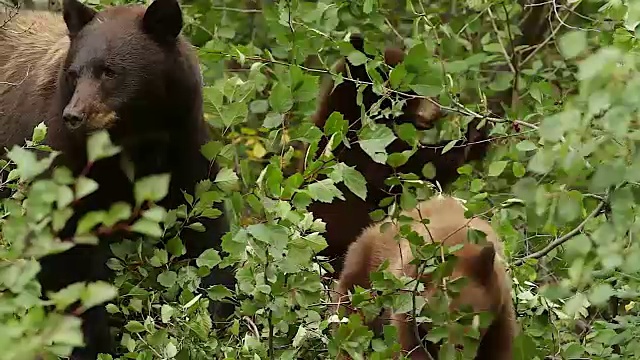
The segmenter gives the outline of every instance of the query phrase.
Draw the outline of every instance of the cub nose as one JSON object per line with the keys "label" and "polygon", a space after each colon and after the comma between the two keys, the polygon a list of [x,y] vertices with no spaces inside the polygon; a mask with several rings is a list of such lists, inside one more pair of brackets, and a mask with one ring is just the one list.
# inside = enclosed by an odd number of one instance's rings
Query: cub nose
{"label": "cub nose", "polygon": [[64,123],[70,130],[74,130],[80,127],[84,123],[85,116],[83,112],[71,109],[65,109],[63,113],[63,119]]}

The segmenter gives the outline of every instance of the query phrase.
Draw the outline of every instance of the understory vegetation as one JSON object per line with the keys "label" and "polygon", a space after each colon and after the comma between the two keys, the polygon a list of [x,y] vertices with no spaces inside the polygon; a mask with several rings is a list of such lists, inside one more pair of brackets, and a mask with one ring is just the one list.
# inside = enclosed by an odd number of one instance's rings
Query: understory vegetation
{"label": "understory vegetation", "polygon": [[[357,170],[335,160],[329,147],[320,158],[315,156],[321,137],[330,138],[333,149],[346,139],[347,122],[337,113],[320,129],[311,122],[322,83],[331,75],[338,81],[353,81],[332,73],[332,65],[342,57],[367,66],[372,82],[358,82],[393,100],[393,109],[363,108],[363,125],[357,140],[374,161],[398,168],[413,152],[389,153],[386,146],[399,137],[416,148],[447,140],[437,151],[445,153],[460,145],[469,121],[478,118],[491,127],[489,151],[483,160],[458,167],[459,178],[445,190],[424,180],[435,176],[433,164],[425,163],[421,174],[395,174],[386,181],[401,190],[383,200],[371,215],[377,222],[389,216],[402,223],[398,213],[441,191],[464,200],[469,213],[488,219],[504,243],[519,328],[514,359],[640,359],[640,241],[640,151],[640,52],[640,2],[629,0],[337,0],[192,0],[182,2],[186,35],[198,49],[204,81],[205,118],[216,138],[201,148],[203,154],[222,168],[214,181],[202,181],[194,192],[183,194],[190,206],[166,210],[154,204],[168,193],[169,175],[159,173],[136,182],[136,206],[119,203],[84,216],[71,243],[55,236],[72,214],[72,202],[97,190],[97,183],[86,177],[74,178],[68,170],[58,169],[51,178],[38,179],[58,153],[40,159],[35,152],[46,151],[47,128],[41,123],[26,144],[10,148],[0,167],[12,170],[0,186],[13,195],[2,201],[0,251],[0,360],[54,359],[67,356],[82,340],[79,313],[95,306],[105,306],[110,314],[119,355],[101,355],[100,359],[336,359],[339,353],[358,359],[388,359],[400,349],[394,328],[386,327],[383,337],[375,337],[358,315],[344,319],[331,313],[326,260],[316,254],[325,247],[324,224],[306,209],[312,201],[330,202],[344,197],[335,184],[342,183],[359,198],[367,197],[365,178]],[[107,264],[115,276],[111,283],[78,283],[42,298],[37,278],[40,258],[81,243],[96,244],[96,234],[121,226],[137,215],[143,215],[126,227],[138,236],[109,245],[113,253]],[[456,324],[470,321],[466,316],[448,313],[446,301],[426,304],[413,294],[417,288],[381,270],[371,290],[356,289],[352,306],[373,315],[386,305],[402,311],[422,311],[421,319],[433,325],[427,339],[436,342],[460,331]],[[193,261],[176,261],[185,251],[179,232],[184,228],[201,229],[200,218],[220,216],[213,203],[224,202],[232,230],[223,237],[223,252],[208,250]],[[401,94],[410,90],[435,100],[447,114],[432,130],[418,130],[411,124],[388,127],[374,121],[402,108]],[[201,288],[201,278],[225,266],[236,266],[237,292],[221,287]],[[103,131],[88,139],[89,165],[120,152]],[[390,72],[381,57],[386,45],[404,46],[408,55],[384,82],[374,69]],[[232,301],[237,313],[225,323],[213,323],[206,308],[213,301]],[[465,351],[444,345],[440,359],[471,359],[479,334],[465,334]],[[448,256],[422,260],[434,274],[446,271]],[[369,58],[349,44],[349,34],[363,34]],[[89,0],[96,8],[130,1]],[[74,314],[65,314],[64,309],[79,300],[83,306]]]}

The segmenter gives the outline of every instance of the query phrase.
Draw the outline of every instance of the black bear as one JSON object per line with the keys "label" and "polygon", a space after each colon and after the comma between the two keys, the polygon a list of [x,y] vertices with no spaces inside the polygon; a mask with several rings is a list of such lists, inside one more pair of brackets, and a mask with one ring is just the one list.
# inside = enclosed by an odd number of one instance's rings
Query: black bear
{"label": "black bear", "polygon": [[[122,147],[122,154],[133,162],[136,178],[159,173],[171,173],[169,195],[159,204],[167,208],[174,208],[185,202],[181,189],[193,194],[196,183],[204,179],[213,179],[219,169],[200,153],[200,147],[209,140],[209,130],[203,118],[202,78],[194,49],[180,33],[183,26],[182,12],[176,0],[157,0],[147,7],[136,5],[108,7],[98,12],[76,0],[64,0],[62,15],[44,12],[21,11],[0,28],[0,146],[22,145],[37,124],[44,121],[48,127],[47,144],[62,152],[59,163],[68,167],[78,176],[87,162],[85,146],[87,135],[96,130],[107,129],[114,143]],[[74,282],[108,279],[109,273],[105,263],[109,255],[108,239],[101,239],[99,246],[79,245],[64,253],[44,258],[39,278],[44,291],[57,290]],[[98,209],[106,209],[115,201],[125,201],[133,204],[133,185],[120,166],[120,156],[97,161],[86,175],[99,183],[100,189],[81,201],[76,208],[75,223],[81,214]],[[106,310],[102,307],[97,307],[85,313],[83,325],[86,347],[73,350],[76,358],[95,359],[98,352],[111,352]],[[206,232],[187,231],[183,235],[187,250],[186,257],[195,258],[206,249],[213,247],[219,249],[222,235],[228,231],[227,219],[223,216],[203,221]],[[233,288],[235,280],[232,270],[221,270],[208,275],[203,285],[222,284]],[[232,314],[233,307],[217,304],[212,310],[224,316]],[[75,227],[73,220],[60,238],[71,236]]]}
{"label": "black bear", "polygon": [[[393,192],[383,181],[393,173],[391,166],[375,162],[359,147],[355,131],[361,128],[361,109],[356,100],[358,92],[356,82],[345,80],[334,88],[334,80],[328,81],[321,90],[319,101],[313,120],[316,126],[323,128],[330,115],[335,111],[341,113],[348,122],[350,147],[340,144],[333,152],[337,159],[349,166],[354,166],[367,180],[367,200],[362,200],[340,183],[338,187],[343,193],[345,200],[334,199],[333,203],[313,202],[309,208],[316,218],[321,218],[326,224],[325,237],[329,246],[319,254],[331,258],[330,262],[338,275],[342,262],[342,258],[350,243],[354,241],[363,229],[372,223],[369,213],[375,210],[381,200]],[[469,123],[466,138],[460,141],[457,146],[442,155],[442,148],[449,141],[421,148],[403,165],[398,168],[397,172],[421,175],[424,164],[431,162],[437,171],[432,182],[438,181],[444,188],[458,177],[457,169],[467,162],[483,158],[488,148],[488,135],[487,126],[478,127],[481,119],[474,119]],[[409,91],[402,114],[382,120],[389,124],[413,123],[417,129],[431,128],[434,122],[443,117],[443,113],[436,104]],[[347,72],[347,59],[341,59],[335,66],[336,72],[360,81],[371,82],[364,65],[355,66],[349,65],[349,76]],[[403,50],[395,47],[387,47],[384,53],[385,63],[393,68],[404,60],[405,54]],[[362,95],[363,107],[368,110],[383,98],[367,86]],[[411,146],[397,138],[387,148],[389,153],[410,150]],[[349,39],[355,49],[364,52],[364,39],[357,34]],[[319,143],[317,156],[323,151],[327,144],[328,139],[324,136]],[[391,107],[389,99],[383,99],[380,108]],[[388,76],[380,70],[380,74],[385,80]]]}
{"label": "black bear", "polygon": [[[491,324],[486,328],[480,328],[481,340],[475,359],[511,360],[513,356],[513,342],[517,332],[514,307],[512,302],[510,280],[502,261],[503,255],[502,244],[489,223],[479,217],[465,218],[465,208],[455,198],[439,195],[419,204],[417,208],[403,214],[413,219],[412,229],[424,238],[425,242],[434,241],[450,246],[462,244],[464,246],[453,253],[457,258],[450,278],[464,277],[468,280],[458,295],[450,304],[450,309],[458,309],[464,305],[470,306],[475,312],[489,312],[493,316]],[[406,239],[395,240],[399,230],[393,224],[388,230],[382,231],[380,223],[366,228],[355,242],[351,244],[345,257],[344,267],[337,286],[333,303],[344,303],[348,300],[346,294],[356,285],[366,288],[371,287],[369,275],[372,271],[376,271],[385,260],[389,259],[389,270],[397,276],[403,275],[414,278],[418,277],[416,264],[409,264],[414,258],[408,242]],[[414,328],[406,313],[391,313],[391,324],[397,328],[399,340],[404,351],[410,352],[410,358],[417,360],[428,359],[425,348],[421,346],[415,334]],[[487,244],[474,243],[468,240],[467,232],[470,227],[486,234]],[[434,294],[440,284],[429,282],[429,275],[421,275],[426,287],[421,295],[428,298]],[[426,349],[437,359],[437,347],[431,344]],[[379,326],[380,319],[376,319],[371,326]],[[419,221],[422,219],[429,219],[427,226]]]}

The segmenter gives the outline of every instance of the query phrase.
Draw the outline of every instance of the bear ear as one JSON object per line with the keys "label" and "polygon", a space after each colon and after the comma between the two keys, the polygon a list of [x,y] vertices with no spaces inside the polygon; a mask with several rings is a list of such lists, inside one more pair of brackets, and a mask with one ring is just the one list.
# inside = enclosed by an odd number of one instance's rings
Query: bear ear
{"label": "bear ear", "polygon": [[485,245],[477,256],[475,260],[475,274],[483,283],[487,283],[491,281],[494,270],[494,265],[496,253],[494,245],[490,243]]}
{"label": "bear ear", "polygon": [[63,18],[67,26],[70,37],[74,36],[82,30],[94,17],[97,13],[95,10],[85,5],[77,0],[64,0],[63,5]]}
{"label": "bear ear", "polygon": [[176,39],[180,32],[183,26],[182,12],[177,0],[155,0],[146,10],[142,20],[143,31],[155,40],[162,43],[170,42]]}
{"label": "bear ear", "polygon": [[357,50],[364,53],[364,38],[362,34],[352,34],[350,37],[350,44]]}

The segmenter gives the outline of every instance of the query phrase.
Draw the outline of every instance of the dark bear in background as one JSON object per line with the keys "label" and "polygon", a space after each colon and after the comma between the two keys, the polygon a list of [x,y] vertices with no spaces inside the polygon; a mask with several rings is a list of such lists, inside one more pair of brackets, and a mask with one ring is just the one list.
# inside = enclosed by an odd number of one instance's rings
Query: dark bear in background
{"label": "dark bear in background", "polygon": [[[24,144],[38,123],[44,120],[49,129],[46,143],[62,153],[59,163],[69,167],[77,176],[87,163],[85,144],[87,136],[93,130],[108,129],[113,142],[123,147],[123,154],[134,163],[136,178],[158,173],[171,173],[170,194],[159,204],[167,208],[174,208],[185,202],[180,189],[193,193],[197,181],[215,177],[218,170],[200,152],[200,147],[209,140],[209,130],[203,118],[202,79],[196,55],[188,41],[180,34],[183,24],[181,9],[176,0],[156,0],[147,8],[138,5],[109,7],[99,13],[75,0],[64,0],[63,16],[54,13],[22,11],[8,22],[0,32],[0,146],[5,147]],[[98,246],[79,245],[64,253],[43,259],[39,278],[45,291],[54,291],[78,281],[106,280],[110,276],[105,263],[110,254],[108,240],[103,238]],[[60,238],[72,237],[77,219],[88,211],[107,208],[115,201],[125,201],[133,204],[133,185],[121,169],[119,156],[96,162],[87,175],[99,183],[100,189],[82,201],[76,209],[76,215]],[[83,329],[87,346],[74,352],[74,356],[84,359],[95,359],[98,352],[112,351],[105,307],[97,307],[84,314]],[[213,247],[219,249],[222,235],[229,229],[226,219],[222,216],[214,220],[202,219],[207,231],[200,233],[189,230],[183,234],[187,250],[186,258],[195,258],[206,249]],[[233,287],[235,278],[229,269],[209,274],[202,285],[222,284]],[[223,309],[213,309],[225,317],[234,310],[230,305],[215,304]]]}
{"label": "dark bear in background", "polygon": [[[316,126],[322,129],[330,115],[335,111],[341,113],[348,122],[350,131],[347,135],[350,143],[350,148],[340,144],[333,152],[337,160],[356,168],[367,180],[367,199],[363,200],[356,196],[341,183],[337,186],[342,192],[345,200],[334,199],[332,203],[314,202],[309,207],[315,218],[321,218],[326,224],[325,237],[329,246],[318,255],[328,256],[337,276],[342,268],[342,259],[349,246],[372,221],[369,214],[377,208],[380,201],[394,192],[383,181],[393,173],[391,166],[374,162],[359,146],[355,132],[361,128],[361,109],[356,100],[357,94],[357,84],[346,78],[367,82],[371,82],[364,65],[356,66],[349,64],[349,74],[347,70],[347,59],[341,59],[336,65],[335,72],[343,74],[345,80],[333,89],[334,81],[328,81],[321,90],[319,104],[313,119]],[[483,158],[487,150],[487,125],[477,129],[480,119],[475,119],[469,123],[466,136],[452,149],[442,155],[442,148],[448,141],[422,148],[412,155],[406,163],[396,170],[401,173],[412,173],[421,176],[424,165],[431,161],[436,170],[435,178],[429,181],[438,181],[443,188],[458,178],[457,169],[467,162]],[[409,97],[406,102],[401,116],[384,119],[387,124],[413,123],[417,130],[429,128],[444,115],[437,105],[427,99],[416,97]],[[396,66],[404,60],[405,54],[401,48],[389,47],[384,52],[385,63],[391,67]],[[381,96],[373,92],[371,86],[367,86],[362,95],[363,107],[368,110],[381,100]],[[397,139],[387,147],[389,153],[411,150],[411,146]],[[350,40],[354,48],[364,53],[364,39],[359,35],[353,35]],[[324,136],[319,143],[317,157],[323,151],[329,140]],[[387,108],[391,106],[391,101],[386,99],[381,102],[380,108]],[[380,71],[380,75],[386,80],[388,76]],[[416,96],[414,92],[405,92],[409,95]]]}

